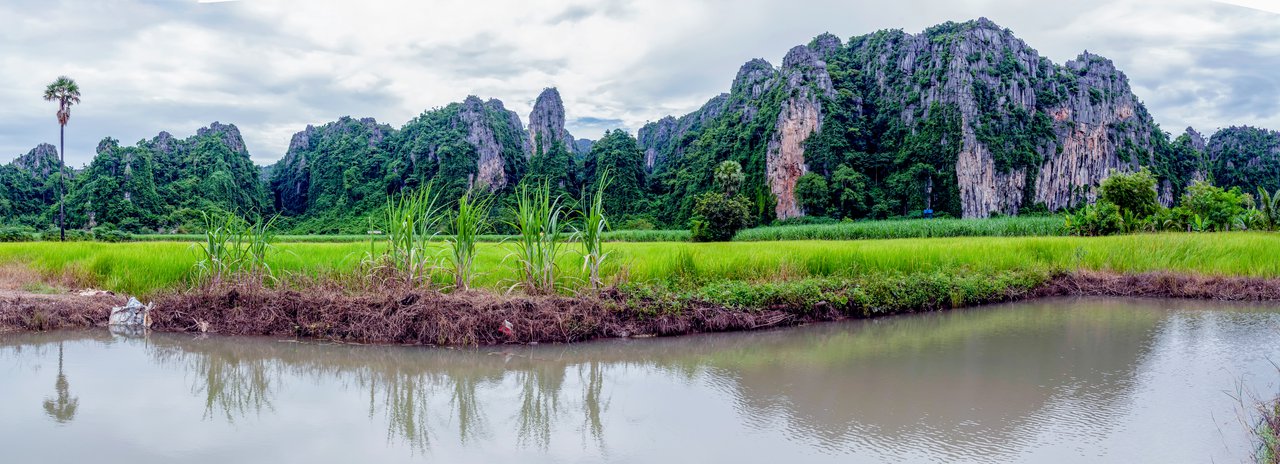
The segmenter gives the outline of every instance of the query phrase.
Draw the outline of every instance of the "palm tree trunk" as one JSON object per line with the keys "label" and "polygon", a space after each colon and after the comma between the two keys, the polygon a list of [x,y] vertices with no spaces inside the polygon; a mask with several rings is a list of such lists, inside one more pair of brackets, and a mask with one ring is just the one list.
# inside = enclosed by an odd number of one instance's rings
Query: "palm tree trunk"
{"label": "palm tree trunk", "polygon": [[60,160],[59,173],[59,218],[60,240],[65,242],[65,203],[64,198],[65,184],[65,125],[60,123],[60,143],[59,156]]}

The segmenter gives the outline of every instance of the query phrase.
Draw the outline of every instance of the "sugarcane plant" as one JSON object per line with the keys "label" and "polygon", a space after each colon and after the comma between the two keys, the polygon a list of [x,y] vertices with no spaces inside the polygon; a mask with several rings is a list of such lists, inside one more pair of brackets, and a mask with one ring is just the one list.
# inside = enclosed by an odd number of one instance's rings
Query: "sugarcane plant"
{"label": "sugarcane plant", "polygon": [[592,197],[581,202],[586,206],[582,212],[582,228],[574,230],[574,235],[581,243],[583,247],[583,270],[588,274],[588,281],[592,289],[597,291],[604,285],[600,276],[600,267],[609,254],[603,250],[603,236],[609,226],[604,210],[603,193],[608,187],[610,181],[608,172],[604,171],[601,176]]}
{"label": "sugarcane plant", "polygon": [[449,232],[453,235],[448,241],[450,254],[449,259],[452,268],[454,280],[454,290],[465,291],[469,289],[475,273],[473,267],[476,254],[477,237],[490,227],[490,208],[492,204],[492,196],[477,193],[469,189],[458,201],[456,210],[452,213],[449,223]]}
{"label": "sugarcane plant", "polygon": [[518,190],[515,207],[512,209],[509,224],[517,233],[515,237],[515,249],[510,256],[516,263],[519,280],[512,288],[522,286],[529,294],[549,294],[555,292],[557,267],[556,259],[561,251],[563,230],[560,220],[563,213],[560,196],[552,197],[549,186],[546,182],[531,189],[527,184],[521,185]]}
{"label": "sugarcane plant", "polygon": [[216,285],[232,279],[246,277],[273,279],[272,270],[267,261],[267,255],[272,246],[275,236],[273,229],[278,216],[268,218],[258,217],[251,221],[231,213],[201,212],[204,225],[204,239],[196,245],[201,259],[196,264],[197,275],[204,281]]}
{"label": "sugarcane plant", "polygon": [[433,193],[432,185],[428,184],[416,191],[402,193],[394,198],[389,198],[383,209],[384,234],[386,238],[386,249],[383,256],[385,264],[406,282],[415,285],[429,283],[432,271],[438,267],[437,262],[430,249],[430,242],[438,233],[441,220],[441,209],[438,204],[438,196]]}

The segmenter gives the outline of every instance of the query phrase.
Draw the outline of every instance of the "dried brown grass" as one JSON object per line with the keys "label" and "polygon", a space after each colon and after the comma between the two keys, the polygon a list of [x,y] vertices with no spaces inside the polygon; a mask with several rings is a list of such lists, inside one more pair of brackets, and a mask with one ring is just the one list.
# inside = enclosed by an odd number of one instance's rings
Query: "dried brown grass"
{"label": "dried brown grass", "polygon": [[580,297],[507,295],[475,291],[448,294],[406,287],[388,289],[378,292],[355,292],[339,287],[313,287],[302,290],[269,290],[258,286],[236,285],[163,295],[157,302],[153,329],[192,332],[203,329],[220,334],[306,337],[348,342],[438,345],[489,345],[507,343],[553,342],[568,343],[599,338],[644,335],[665,335],[742,330],[807,321],[776,310],[758,311],[733,310],[709,304],[694,303],[678,311],[649,306],[657,302],[631,301],[614,290]]}

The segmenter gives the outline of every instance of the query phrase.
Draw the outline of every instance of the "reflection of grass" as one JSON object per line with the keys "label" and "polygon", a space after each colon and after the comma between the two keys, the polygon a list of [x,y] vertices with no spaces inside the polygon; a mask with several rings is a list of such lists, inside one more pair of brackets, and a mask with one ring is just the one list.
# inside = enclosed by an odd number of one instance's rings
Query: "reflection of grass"
{"label": "reflection of grass", "polygon": [[[1275,260],[1273,250],[1280,249],[1280,234],[1247,233],[1188,234],[1174,233],[1100,237],[983,237],[886,240],[699,243],[617,243],[610,246],[612,258],[600,272],[607,284],[624,275],[632,282],[652,282],[688,289],[723,280],[759,282],[792,281],[813,278],[855,278],[891,274],[941,273],[956,276],[996,275],[1006,272],[1046,273],[1079,269],[1127,273],[1163,271],[1228,276],[1280,277],[1280,260]],[[65,243],[0,243],[0,264],[20,262],[47,276],[72,276],[88,285],[133,294],[183,287],[191,281],[193,266],[198,257],[191,244],[170,242],[108,244],[89,242]],[[354,270],[370,245],[363,243],[283,243],[267,259],[276,273],[318,273]],[[518,280],[510,261],[502,262],[514,248],[509,244],[481,244],[477,247],[475,287],[494,289],[503,288]],[[567,252],[559,258],[559,269],[580,269],[581,256]],[[444,255],[443,243],[431,247]],[[580,280],[581,276],[567,275],[567,279]]]}

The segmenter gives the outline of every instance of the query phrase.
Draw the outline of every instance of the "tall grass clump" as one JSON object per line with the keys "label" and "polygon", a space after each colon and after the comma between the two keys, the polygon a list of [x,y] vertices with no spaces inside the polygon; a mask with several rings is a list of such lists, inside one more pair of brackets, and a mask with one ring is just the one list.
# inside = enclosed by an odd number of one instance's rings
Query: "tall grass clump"
{"label": "tall grass clump", "polygon": [[600,267],[608,253],[603,251],[603,237],[608,227],[608,221],[604,214],[603,199],[603,192],[608,188],[609,180],[607,171],[602,174],[592,198],[588,201],[583,202],[587,206],[582,212],[582,229],[576,230],[574,234],[580,241],[583,247],[583,269],[587,271],[589,283],[592,289],[599,290],[602,286],[602,280],[600,276]]}
{"label": "tall grass clump", "polygon": [[259,217],[251,221],[229,213],[215,213],[201,212],[205,230],[203,240],[196,245],[200,259],[196,264],[197,276],[202,280],[215,285],[220,284],[234,278],[272,278],[271,266],[267,263],[267,253],[272,247],[274,236],[272,229],[277,217],[266,219]]}
{"label": "tall grass clump", "polygon": [[384,232],[387,246],[383,256],[385,264],[408,283],[417,284],[430,282],[431,272],[437,267],[437,263],[430,249],[431,241],[438,232],[442,216],[437,195],[433,193],[432,185],[428,183],[425,187],[414,192],[406,192],[393,199],[389,199],[383,209]]}
{"label": "tall grass clump", "polygon": [[1259,408],[1261,415],[1259,424],[1255,433],[1260,442],[1257,454],[1257,462],[1267,464],[1280,464],[1280,398],[1264,403]]}
{"label": "tall grass clump", "polygon": [[488,196],[473,197],[473,191],[469,190],[458,201],[456,210],[452,215],[449,222],[451,237],[446,240],[449,247],[454,280],[454,289],[464,291],[469,289],[473,278],[477,239],[490,225],[489,218],[492,197]]}
{"label": "tall grass clump", "polygon": [[844,222],[840,223],[760,227],[741,231],[734,237],[735,241],[822,240],[845,240],[990,236],[995,237],[1032,236],[1060,236],[1068,234],[1061,217],[1050,216],[1046,217],[1011,217],[976,219],[912,219]]}
{"label": "tall grass clump", "polygon": [[563,213],[563,208],[559,195],[553,198],[548,184],[544,183],[534,188],[531,192],[527,184],[520,186],[515,207],[511,212],[512,218],[509,223],[516,231],[514,256],[520,281],[514,286],[521,286],[531,294],[545,294],[554,293],[557,266],[556,259],[562,248],[562,227],[560,220]]}

